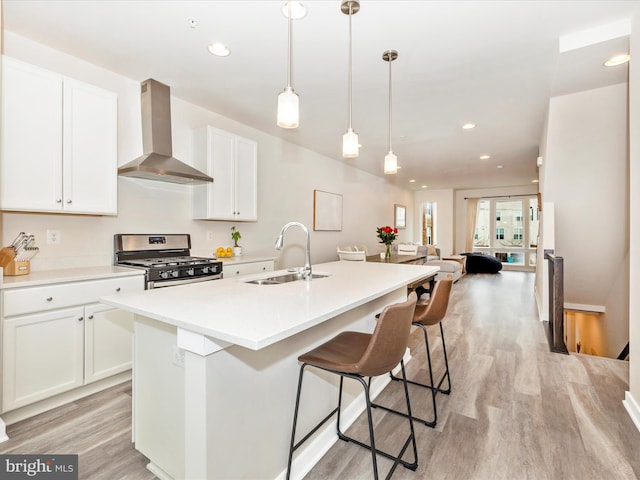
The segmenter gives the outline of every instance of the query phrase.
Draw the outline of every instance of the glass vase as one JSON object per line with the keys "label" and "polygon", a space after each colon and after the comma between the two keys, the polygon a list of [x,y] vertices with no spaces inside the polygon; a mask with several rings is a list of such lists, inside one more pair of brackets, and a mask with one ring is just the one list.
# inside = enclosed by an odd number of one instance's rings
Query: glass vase
{"label": "glass vase", "polygon": [[386,244],[385,257],[385,259],[389,259],[391,257],[390,244]]}

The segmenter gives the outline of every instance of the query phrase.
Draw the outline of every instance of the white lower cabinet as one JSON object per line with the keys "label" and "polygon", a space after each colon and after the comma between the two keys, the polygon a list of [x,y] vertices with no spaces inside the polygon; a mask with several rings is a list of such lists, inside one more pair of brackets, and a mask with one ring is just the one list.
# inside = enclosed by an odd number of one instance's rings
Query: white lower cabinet
{"label": "white lower cabinet", "polygon": [[85,307],[85,321],[84,338],[85,342],[84,363],[84,379],[85,383],[93,382],[130,369],[132,364],[132,340],[134,315],[112,307],[100,304]]}
{"label": "white lower cabinet", "polygon": [[272,271],[274,270],[274,260],[269,260],[267,261],[262,261],[242,263],[223,263],[223,274],[224,278],[253,274]]}
{"label": "white lower cabinet", "polygon": [[43,286],[8,289],[2,292],[3,333],[2,348],[2,412],[10,411],[131,369],[132,356],[133,314],[97,302],[99,297],[124,292],[140,291],[144,289],[143,276],[137,276],[55,284]]}
{"label": "white lower cabinet", "polygon": [[14,318],[4,321],[3,378],[3,411],[8,411],[83,385],[84,377],[83,368],[84,346],[84,337],[83,308],[79,307]]}

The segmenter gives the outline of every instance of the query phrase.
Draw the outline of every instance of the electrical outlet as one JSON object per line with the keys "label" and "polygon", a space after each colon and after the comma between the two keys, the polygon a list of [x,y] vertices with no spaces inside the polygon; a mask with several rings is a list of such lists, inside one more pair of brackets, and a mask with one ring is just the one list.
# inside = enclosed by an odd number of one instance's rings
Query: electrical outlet
{"label": "electrical outlet", "polygon": [[173,346],[173,352],[172,363],[175,365],[179,367],[184,368],[185,359],[185,355],[184,350],[176,346]]}
{"label": "electrical outlet", "polygon": [[61,232],[58,230],[52,230],[48,229],[47,231],[46,229],[46,243],[49,245],[59,245],[61,242]]}
{"label": "electrical outlet", "polygon": [[214,240],[214,236],[213,231],[207,231],[206,233],[206,237],[207,241],[212,241]]}

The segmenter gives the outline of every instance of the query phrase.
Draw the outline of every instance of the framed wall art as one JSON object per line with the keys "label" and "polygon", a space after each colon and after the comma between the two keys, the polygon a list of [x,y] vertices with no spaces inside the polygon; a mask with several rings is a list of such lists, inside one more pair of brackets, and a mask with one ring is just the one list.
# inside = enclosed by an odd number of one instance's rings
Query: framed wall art
{"label": "framed wall art", "polygon": [[313,229],[316,231],[342,231],[342,207],[343,199],[342,195],[318,190],[314,190],[314,224]]}

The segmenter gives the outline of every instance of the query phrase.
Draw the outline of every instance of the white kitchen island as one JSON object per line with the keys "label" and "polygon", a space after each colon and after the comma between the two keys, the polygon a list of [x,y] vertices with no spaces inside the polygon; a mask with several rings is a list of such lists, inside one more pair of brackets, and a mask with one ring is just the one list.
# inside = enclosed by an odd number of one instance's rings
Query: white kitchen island
{"label": "white kitchen island", "polygon": [[[298,372],[297,356],[344,330],[372,332],[376,315],[386,305],[406,299],[406,285],[437,273],[438,267],[360,262],[333,262],[313,266],[313,271],[330,276],[275,285],[255,285],[246,281],[287,272],[279,272],[151,290],[136,294],[106,297],[100,301],[136,313],[133,375],[134,433],[136,448],[150,460],[149,469],[161,478],[188,479],[271,479],[283,477],[285,473]],[[337,399],[337,379],[319,372],[306,376],[303,397],[315,399],[303,403],[298,424],[301,433],[334,409]],[[334,423],[330,422],[298,451],[293,464],[294,478],[300,477],[312,467],[336,439]],[[359,385],[347,383],[345,387],[343,427],[353,421],[365,409]],[[375,379],[372,385],[373,396],[388,383],[388,376]]]}

